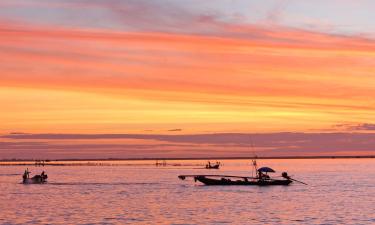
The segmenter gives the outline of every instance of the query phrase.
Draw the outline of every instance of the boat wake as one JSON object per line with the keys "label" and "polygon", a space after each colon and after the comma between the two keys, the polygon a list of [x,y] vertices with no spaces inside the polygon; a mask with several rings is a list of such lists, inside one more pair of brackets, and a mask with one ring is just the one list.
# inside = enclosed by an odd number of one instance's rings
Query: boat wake
{"label": "boat wake", "polygon": [[19,176],[22,174],[0,174],[0,176]]}

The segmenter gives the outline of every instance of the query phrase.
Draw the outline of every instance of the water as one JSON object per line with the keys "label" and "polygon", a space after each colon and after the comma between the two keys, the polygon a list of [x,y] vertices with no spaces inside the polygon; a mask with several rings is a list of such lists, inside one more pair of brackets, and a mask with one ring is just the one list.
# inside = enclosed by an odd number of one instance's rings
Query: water
{"label": "water", "polygon": [[180,181],[177,176],[181,174],[216,174],[251,175],[249,160],[221,160],[224,165],[219,171],[198,169],[206,161],[168,161],[169,165],[165,167],[155,167],[153,160],[133,163],[125,162],[111,162],[112,166],[63,166],[29,167],[30,171],[39,172],[45,169],[49,177],[49,183],[41,185],[23,185],[20,178],[25,166],[0,166],[0,224],[148,224],[375,224],[375,159],[295,159],[293,160],[258,160],[259,166],[269,166],[280,172],[285,171],[310,185],[294,184],[287,186],[259,187],[253,186],[204,186],[191,180]]}

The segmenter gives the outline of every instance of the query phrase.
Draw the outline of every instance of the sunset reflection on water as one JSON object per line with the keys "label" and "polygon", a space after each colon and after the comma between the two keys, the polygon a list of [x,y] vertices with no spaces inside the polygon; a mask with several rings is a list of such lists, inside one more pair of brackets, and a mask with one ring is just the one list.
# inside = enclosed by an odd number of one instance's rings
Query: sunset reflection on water
{"label": "sunset reflection on water", "polygon": [[282,160],[258,160],[259,165],[272,167],[279,173],[286,171],[294,177],[309,184],[305,185],[294,183],[289,186],[262,187],[246,186],[205,186],[190,180],[181,181],[176,177],[181,174],[204,174],[251,175],[250,160],[221,160],[223,167],[219,170],[210,170],[200,169],[207,161],[201,160],[167,161],[167,167],[156,167],[153,161],[133,161],[133,164],[122,161],[111,161],[111,164],[123,166],[50,166],[40,167],[28,166],[33,175],[45,170],[49,176],[49,184],[39,185],[21,185],[21,175],[26,166],[0,166],[0,187],[3,192],[0,196],[1,224],[64,224],[68,223],[83,224],[216,224],[224,223],[237,224],[375,224],[373,201],[375,194],[373,177],[375,177],[374,159],[284,159]]}

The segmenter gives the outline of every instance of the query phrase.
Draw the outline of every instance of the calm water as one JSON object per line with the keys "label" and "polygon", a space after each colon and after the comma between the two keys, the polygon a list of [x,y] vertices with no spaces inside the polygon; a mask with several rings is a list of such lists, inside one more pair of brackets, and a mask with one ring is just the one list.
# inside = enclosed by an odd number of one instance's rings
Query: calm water
{"label": "calm water", "polygon": [[251,175],[249,160],[223,160],[224,166],[218,171],[198,169],[199,164],[203,165],[205,161],[170,161],[166,163],[178,163],[182,166],[155,167],[152,161],[132,164],[121,162],[112,162],[115,166],[64,166],[28,167],[32,172],[39,172],[44,169],[49,176],[49,183],[41,185],[21,185],[21,175],[26,166],[0,166],[0,224],[155,224],[375,224],[375,159],[336,159],[302,160],[258,160],[259,166],[269,166],[280,172],[285,171],[310,185],[294,184],[285,187],[223,186],[212,187],[200,185],[191,180],[180,181],[177,176],[181,174],[197,174],[212,173],[239,175]]}

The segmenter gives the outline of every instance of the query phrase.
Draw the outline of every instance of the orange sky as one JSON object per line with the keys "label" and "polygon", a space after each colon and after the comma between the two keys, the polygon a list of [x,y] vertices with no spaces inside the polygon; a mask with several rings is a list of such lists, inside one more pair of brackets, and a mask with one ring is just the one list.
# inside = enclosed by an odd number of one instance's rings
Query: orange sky
{"label": "orange sky", "polygon": [[[257,26],[243,27],[254,36],[263,36],[263,38],[215,37],[208,35],[193,35],[153,32],[122,32],[27,26],[7,24],[0,29],[0,65],[1,69],[0,92],[0,102],[3,107],[0,118],[1,132],[64,133],[137,133],[148,132],[163,133],[170,129],[182,129],[182,133],[229,132],[325,131],[334,128],[336,124],[351,124],[370,123],[375,120],[375,66],[375,42],[370,39],[333,35],[276,27],[268,30]],[[238,29],[234,26],[225,29]]]}
{"label": "orange sky", "polygon": [[193,0],[167,1],[140,0],[134,1],[44,1],[2,0],[0,7],[0,158],[37,158],[176,157],[253,156],[248,137],[253,137],[257,152],[264,156],[309,155],[373,155],[375,128],[375,35],[373,1],[313,1],[281,1],[271,0],[263,2],[242,0],[232,1],[197,1]]}

